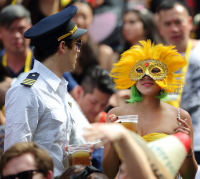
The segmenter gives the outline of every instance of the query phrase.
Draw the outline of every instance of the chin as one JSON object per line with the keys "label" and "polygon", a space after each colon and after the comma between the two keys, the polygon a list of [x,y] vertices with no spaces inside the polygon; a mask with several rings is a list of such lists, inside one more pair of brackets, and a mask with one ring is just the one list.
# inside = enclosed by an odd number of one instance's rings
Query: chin
{"label": "chin", "polygon": [[89,123],[95,123],[94,119],[95,118],[91,119],[88,118]]}
{"label": "chin", "polygon": [[171,39],[170,44],[176,45],[179,45],[182,41],[182,39],[178,39],[174,40],[172,40]]}
{"label": "chin", "polygon": [[12,51],[16,54],[20,54],[25,52],[24,48],[17,48]]}
{"label": "chin", "polygon": [[75,64],[73,64],[70,69],[69,71],[71,71],[75,69]]}
{"label": "chin", "polygon": [[73,66],[72,67],[70,71],[75,69],[75,65]]}
{"label": "chin", "polygon": [[145,96],[157,96],[158,95],[160,90],[156,91],[158,90],[155,91],[154,89],[154,91],[150,90],[149,91],[145,90],[146,91],[141,91],[141,95],[142,94]]}
{"label": "chin", "polygon": [[87,118],[90,123],[98,122],[96,121],[95,120],[97,116],[95,115],[90,115],[90,117],[87,117]]}

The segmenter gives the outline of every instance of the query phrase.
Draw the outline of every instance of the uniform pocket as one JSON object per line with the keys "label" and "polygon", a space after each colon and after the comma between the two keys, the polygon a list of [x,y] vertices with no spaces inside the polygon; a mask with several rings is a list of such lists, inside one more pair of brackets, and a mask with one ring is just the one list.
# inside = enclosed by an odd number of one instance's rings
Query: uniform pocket
{"label": "uniform pocket", "polygon": [[63,110],[59,109],[52,109],[51,112],[51,116],[52,118],[50,122],[48,135],[47,138],[48,140],[52,140],[52,142],[57,141],[63,140],[66,136],[66,125],[67,117],[65,113],[64,108]]}

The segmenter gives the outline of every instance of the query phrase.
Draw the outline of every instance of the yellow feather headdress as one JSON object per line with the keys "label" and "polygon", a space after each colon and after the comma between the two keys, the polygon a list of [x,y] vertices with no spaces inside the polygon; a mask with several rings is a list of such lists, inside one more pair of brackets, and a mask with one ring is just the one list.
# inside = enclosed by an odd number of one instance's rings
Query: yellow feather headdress
{"label": "yellow feather headdress", "polygon": [[114,82],[116,83],[116,89],[126,89],[132,86],[145,75],[148,75],[154,79],[157,85],[159,85],[163,89],[168,92],[174,92],[174,90],[181,87],[184,83],[181,77],[185,74],[181,73],[174,73],[187,64],[187,62],[182,55],[177,52],[174,48],[176,46],[164,46],[161,44],[155,45],[149,40],[145,41],[139,41],[140,45],[136,45],[132,47],[121,55],[119,62],[115,63],[110,75],[114,78]]}

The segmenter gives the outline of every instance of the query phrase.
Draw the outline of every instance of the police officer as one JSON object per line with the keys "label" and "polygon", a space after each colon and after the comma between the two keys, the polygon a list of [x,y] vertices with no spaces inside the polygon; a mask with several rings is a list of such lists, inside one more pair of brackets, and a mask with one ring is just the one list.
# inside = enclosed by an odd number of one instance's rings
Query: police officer
{"label": "police officer", "polygon": [[34,53],[35,58],[34,67],[30,72],[18,80],[10,90],[6,93],[6,118],[5,141],[5,151],[17,142],[33,141],[41,147],[47,150],[53,159],[55,167],[54,168],[54,176],[59,176],[65,169],[66,161],[65,157],[66,153],[65,148],[68,143],[73,121],[72,105],[66,95],[68,82],[62,77],[62,74],[67,71],[73,70],[75,66],[77,55],[80,51],[81,43],[80,37],[87,32],[87,30],[78,28],[71,19],[76,14],[77,10],[76,6],[71,6],[55,14],[44,18],[24,33],[24,37],[32,40],[33,45],[35,46]]}

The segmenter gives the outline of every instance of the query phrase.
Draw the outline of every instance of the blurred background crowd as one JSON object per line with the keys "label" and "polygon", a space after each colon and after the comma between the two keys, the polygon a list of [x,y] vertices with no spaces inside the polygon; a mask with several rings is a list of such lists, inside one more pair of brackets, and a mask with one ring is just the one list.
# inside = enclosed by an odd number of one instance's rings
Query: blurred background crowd
{"label": "blurred background crowd", "polygon": [[[81,109],[89,123],[100,122],[105,122],[107,113],[111,108],[124,105],[126,102],[125,100],[130,98],[130,93],[129,89],[116,92],[112,80],[109,76],[109,73],[112,68],[112,64],[116,62],[120,59],[120,54],[127,50],[132,46],[137,44],[141,40],[145,40],[149,39],[156,44],[161,43],[168,45],[172,44],[176,46],[178,52],[184,54],[186,50],[185,44],[187,44],[188,39],[192,39],[195,45],[199,48],[197,40],[200,38],[200,0],[178,0],[182,5],[187,8],[188,12],[180,13],[177,21],[170,21],[170,14],[158,8],[163,0],[0,0],[0,64],[0,107],[3,107],[0,111],[0,124],[3,130],[6,120],[3,105],[4,107],[5,94],[8,89],[21,73],[31,70],[35,59],[32,51],[34,47],[30,40],[24,38],[23,34],[29,28],[45,17],[54,14],[71,5],[78,6],[78,12],[72,19],[79,28],[88,29],[88,33],[82,37],[82,44],[81,51],[77,59],[75,70],[62,75],[69,81],[68,91]],[[199,130],[200,102],[198,102],[191,108],[184,104],[182,105],[192,116],[194,128],[194,151],[195,149],[198,164],[200,165],[200,149]],[[193,92],[185,90],[190,95],[192,94],[200,96],[200,83],[196,84],[196,79],[200,78],[200,65],[199,57],[194,57],[198,59],[194,64],[193,72],[196,77],[194,81]],[[26,10],[18,8],[11,10],[5,8],[10,5],[21,4]],[[91,94],[90,92],[91,88],[97,89]],[[95,167],[102,169],[98,163]],[[1,140],[4,136],[3,132],[0,136]],[[102,162],[102,153],[99,157]],[[191,113],[195,114],[193,117]]]}

